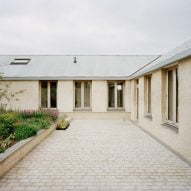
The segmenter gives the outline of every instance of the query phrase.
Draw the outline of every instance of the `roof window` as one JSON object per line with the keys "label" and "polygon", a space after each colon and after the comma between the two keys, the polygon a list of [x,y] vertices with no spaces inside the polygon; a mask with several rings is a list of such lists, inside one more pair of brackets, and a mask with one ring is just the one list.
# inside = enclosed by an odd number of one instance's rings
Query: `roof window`
{"label": "roof window", "polygon": [[27,65],[30,61],[32,59],[24,58],[17,58],[15,59],[9,64],[14,65]]}

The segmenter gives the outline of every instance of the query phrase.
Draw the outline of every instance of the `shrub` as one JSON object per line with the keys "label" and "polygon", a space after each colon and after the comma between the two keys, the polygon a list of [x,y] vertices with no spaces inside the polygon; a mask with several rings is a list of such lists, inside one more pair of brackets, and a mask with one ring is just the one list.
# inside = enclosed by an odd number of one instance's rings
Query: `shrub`
{"label": "shrub", "polygon": [[66,121],[63,117],[59,117],[61,118],[59,119],[57,125],[57,129],[66,129],[69,125],[68,121]]}
{"label": "shrub", "polygon": [[51,123],[50,119],[49,118],[45,119],[41,118],[31,118],[29,119],[24,123],[29,124],[30,124],[30,125],[35,127],[37,129],[43,129],[48,128],[48,127]]}
{"label": "shrub", "polygon": [[16,123],[19,118],[19,117],[18,113],[14,112],[7,112],[9,113],[4,113],[0,114],[0,124],[2,124],[6,127],[4,128],[7,128],[10,134],[11,132],[12,134],[14,125]]}
{"label": "shrub", "polygon": [[35,111],[34,117],[37,118],[47,118],[48,116],[45,112],[41,111],[37,111],[36,113]]}
{"label": "shrub", "polygon": [[8,137],[10,133],[9,134],[9,130],[4,124],[0,124],[0,139],[4,139]]}
{"label": "shrub", "polygon": [[34,117],[35,113],[35,111],[33,110],[25,110],[21,112],[22,119],[23,117],[24,119],[27,118]]}
{"label": "shrub", "polygon": [[0,141],[0,153],[4,152],[5,150],[13,144],[14,140],[14,136],[15,135],[11,134],[5,139],[6,140]]}
{"label": "shrub", "polygon": [[20,140],[25,139],[29,137],[33,136],[37,134],[37,129],[33,126],[29,124],[22,124],[20,125],[16,127],[15,127],[14,131],[15,135],[15,140]]}
{"label": "shrub", "polygon": [[56,121],[59,115],[59,111],[56,109],[41,109],[41,113],[42,112],[49,116],[49,118],[50,116],[52,120],[55,121]]}

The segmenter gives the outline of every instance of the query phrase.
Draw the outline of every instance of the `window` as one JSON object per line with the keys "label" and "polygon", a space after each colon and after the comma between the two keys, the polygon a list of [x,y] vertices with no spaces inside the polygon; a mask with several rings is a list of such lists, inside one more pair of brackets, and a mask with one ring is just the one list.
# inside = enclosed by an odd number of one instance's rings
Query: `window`
{"label": "window", "polygon": [[48,82],[46,81],[42,81],[41,84],[41,107],[46,108],[48,107]]}
{"label": "window", "polygon": [[17,58],[15,59],[9,64],[14,65],[27,65],[30,61],[32,59],[24,58]]}
{"label": "window", "polygon": [[57,82],[50,82],[50,107],[52,108],[56,108],[57,106]]}
{"label": "window", "polygon": [[55,81],[41,81],[41,97],[40,95],[41,99],[41,107],[44,108],[56,108],[57,106],[57,82]]}
{"label": "window", "polygon": [[123,96],[124,89],[123,91],[124,87],[124,82],[118,82],[120,81],[114,82],[110,81],[112,82],[108,82],[108,107],[111,108],[123,108],[123,100],[124,94]]}
{"label": "window", "polygon": [[169,69],[166,74],[167,84],[167,120],[171,121],[175,123],[178,123],[178,69],[176,66],[175,68]]}
{"label": "window", "polygon": [[138,121],[139,117],[139,79],[136,79],[135,82],[135,98],[136,112],[136,118]]}
{"label": "window", "polygon": [[152,79],[151,75],[147,76],[145,78],[145,84],[146,82],[145,87],[145,97],[146,95],[145,100],[146,104],[145,102],[146,109],[145,112],[146,110],[146,115],[151,115],[152,111],[152,103],[151,88],[151,79]]}
{"label": "window", "polygon": [[83,109],[87,108],[91,108],[91,83],[90,81],[86,81],[80,82],[82,81],[76,81],[75,84],[75,108],[79,108]]}

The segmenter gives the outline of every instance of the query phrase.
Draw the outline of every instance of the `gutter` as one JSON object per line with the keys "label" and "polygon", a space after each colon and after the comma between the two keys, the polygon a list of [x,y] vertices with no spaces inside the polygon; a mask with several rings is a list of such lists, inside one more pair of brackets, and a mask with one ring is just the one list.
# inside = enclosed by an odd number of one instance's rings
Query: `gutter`
{"label": "gutter", "polygon": [[139,73],[140,70],[135,73],[134,74],[129,76],[128,80],[130,80],[134,79],[151,72],[158,70],[160,68],[162,68],[180,60],[185,59],[191,56],[191,48],[190,48],[188,49],[187,49],[183,51],[182,52],[170,57],[171,58],[164,59],[166,60],[161,61],[155,65],[151,66],[151,67],[146,69]]}
{"label": "gutter", "polygon": [[91,77],[93,76],[83,76],[75,77],[77,76],[66,77],[62,76],[54,77],[43,77],[39,76],[41,77],[3,77],[2,80],[12,81],[10,80],[21,81],[19,80],[26,81],[47,80],[124,80],[128,79],[129,76],[123,76],[119,77],[111,76],[106,77],[102,76],[101,77],[97,76]]}

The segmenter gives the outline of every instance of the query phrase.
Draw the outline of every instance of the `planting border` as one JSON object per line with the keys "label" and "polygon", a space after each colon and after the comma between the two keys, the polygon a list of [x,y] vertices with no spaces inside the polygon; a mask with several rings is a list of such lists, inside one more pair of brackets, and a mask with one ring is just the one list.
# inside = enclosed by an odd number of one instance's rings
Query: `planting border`
{"label": "planting border", "polygon": [[55,130],[56,126],[56,124],[52,124],[48,129],[43,129],[38,132],[36,136],[31,137],[20,141],[11,147],[6,150],[5,152],[0,154],[0,178],[3,176],[14,166],[22,159],[33,149],[42,141]]}

